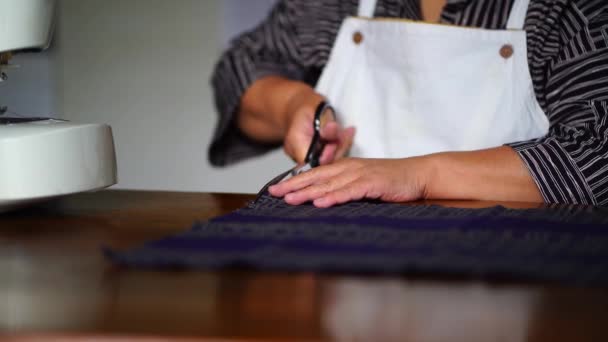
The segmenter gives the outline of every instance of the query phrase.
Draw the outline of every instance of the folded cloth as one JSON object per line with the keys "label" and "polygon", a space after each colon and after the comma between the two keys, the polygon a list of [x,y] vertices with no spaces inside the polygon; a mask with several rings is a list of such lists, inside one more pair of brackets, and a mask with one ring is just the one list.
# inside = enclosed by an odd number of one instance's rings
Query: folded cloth
{"label": "folded cloth", "polygon": [[371,202],[355,202],[320,210],[311,205],[290,206],[280,199],[264,195],[255,203],[226,215],[195,224],[190,230],[123,252],[105,249],[106,256],[115,263],[126,266],[164,268],[168,267],[206,269],[210,268],[245,267],[269,270],[392,273],[415,273],[509,278],[529,280],[551,280],[582,284],[595,283],[608,284],[608,209],[579,206],[558,206],[533,209],[509,209],[499,206],[481,209],[468,209],[421,205],[405,205]]}

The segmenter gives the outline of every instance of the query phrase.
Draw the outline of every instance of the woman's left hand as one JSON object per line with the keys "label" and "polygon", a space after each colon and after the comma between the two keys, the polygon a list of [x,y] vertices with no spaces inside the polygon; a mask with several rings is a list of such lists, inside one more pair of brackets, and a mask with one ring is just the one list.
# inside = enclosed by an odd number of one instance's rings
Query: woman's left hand
{"label": "woman's left hand", "polygon": [[293,205],[297,205],[310,201],[317,207],[329,207],[333,205],[366,198],[371,199],[378,199],[388,202],[403,202],[425,198],[426,189],[430,175],[430,168],[424,157],[401,159],[375,159],[345,158],[328,165],[323,165],[301,174],[269,188],[270,194],[276,197],[283,197],[286,202]]}

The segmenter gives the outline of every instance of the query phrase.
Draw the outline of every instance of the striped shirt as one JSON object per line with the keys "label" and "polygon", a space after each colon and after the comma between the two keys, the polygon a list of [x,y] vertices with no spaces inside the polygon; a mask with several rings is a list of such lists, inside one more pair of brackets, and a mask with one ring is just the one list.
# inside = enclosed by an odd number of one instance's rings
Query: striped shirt
{"label": "striped shirt", "polygon": [[[528,50],[528,60],[536,96],[551,125],[547,136],[537,139],[509,144],[520,156],[529,170],[546,202],[608,205],[608,0],[531,0],[525,22]],[[212,80],[219,120],[209,151],[210,161],[215,165],[224,165],[268,151],[272,147],[251,141],[240,132],[234,122],[241,96],[256,79],[269,75],[279,75],[314,85],[327,61],[342,20],[357,13],[358,0],[280,0],[265,21],[253,30],[236,38],[217,64]],[[505,29],[513,0],[449,0],[441,15],[441,23],[490,29]],[[375,12],[375,17],[391,17],[421,20],[420,0],[378,0]]]}

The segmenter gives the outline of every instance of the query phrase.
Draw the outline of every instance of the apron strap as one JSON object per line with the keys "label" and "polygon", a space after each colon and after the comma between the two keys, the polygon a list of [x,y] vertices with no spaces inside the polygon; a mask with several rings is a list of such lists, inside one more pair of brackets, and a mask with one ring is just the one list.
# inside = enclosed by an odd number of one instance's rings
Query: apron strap
{"label": "apron strap", "polygon": [[524,28],[526,16],[530,0],[514,0],[508,20],[506,29],[523,30]]}
{"label": "apron strap", "polygon": [[359,3],[358,10],[358,14],[356,14],[360,17],[364,17],[373,18],[377,0],[360,0]]}

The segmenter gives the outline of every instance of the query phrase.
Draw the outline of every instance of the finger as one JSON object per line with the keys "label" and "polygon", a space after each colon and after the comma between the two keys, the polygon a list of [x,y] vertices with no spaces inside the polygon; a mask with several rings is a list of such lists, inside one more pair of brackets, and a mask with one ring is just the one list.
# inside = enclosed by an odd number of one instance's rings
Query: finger
{"label": "finger", "polygon": [[327,144],[324,148],[321,156],[319,159],[320,164],[323,165],[331,163],[334,159],[335,154],[338,147],[338,144],[332,143],[331,144]]}
{"label": "finger", "polygon": [[297,205],[323,197],[335,190],[341,188],[346,184],[351,183],[356,176],[353,173],[345,172],[331,178],[324,182],[313,184],[307,187],[297,191],[286,194],[284,198],[285,202],[292,205]]}
{"label": "finger", "polygon": [[282,197],[289,193],[294,192],[316,183],[320,183],[332,176],[336,172],[332,170],[328,170],[329,166],[321,166],[291,178],[285,181],[272,186],[268,189],[271,195],[277,197]]}
{"label": "finger", "polygon": [[334,141],[338,141],[340,137],[340,134],[342,130],[337,122],[333,121],[330,121],[321,128],[320,133],[321,138],[325,141],[331,142]]}
{"label": "finger", "polygon": [[340,142],[335,152],[334,159],[339,159],[345,156],[348,152],[352,146],[354,138],[356,131],[355,127],[348,127],[341,132]]}
{"label": "finger", "polygon": [[330,165],[320,166],[272,186],[268,189],[271,195],[277,197],[282,197],[289,193],[297,191],[316,183],[322,183],[343,171],[343,167],[335,164],[328,164]]}
{"label": "finger", "polygon": [[363,179],[359,178],[347,184],[314,200],[313,203],[316,207],[325,208],[338,204],[347,203],[345,202],[360,200],[366,197],[369,190],[370,184]]}
{"label": "finger", "polygon": [[291,157],[296,163],[300,164],[304,162],[306,155],[314,133],[312,122],[313,113],[307,110],[305,111],[301,111],[295,114],[295,117],[291,123],[284,140],[284,152]]}
{"label": "finger", "polygon": [[284,197],[285,202],[291,205],[299,205],[316,199],[324,196],[331,191],[332,185],[329,183],[323,183],[321,184],[315,184],[295,192],[288,193]]}

